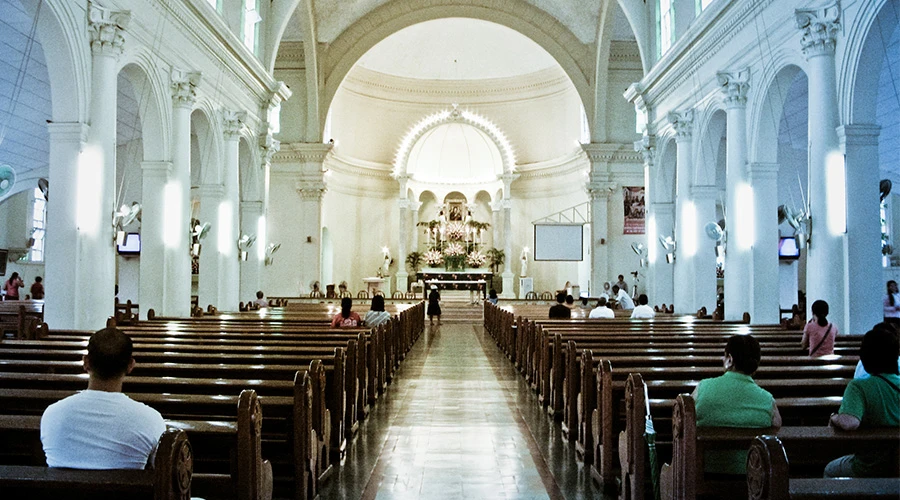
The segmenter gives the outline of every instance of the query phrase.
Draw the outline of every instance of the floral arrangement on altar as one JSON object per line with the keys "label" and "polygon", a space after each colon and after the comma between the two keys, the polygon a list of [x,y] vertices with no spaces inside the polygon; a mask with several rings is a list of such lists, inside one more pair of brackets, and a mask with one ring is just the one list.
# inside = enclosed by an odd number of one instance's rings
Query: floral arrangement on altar
{"label": "floral arrangement on altar", "polygon": [[442,253],[436,250],[432,249],[425,252],[422,257],[423,259],[429,266],[434,267],[440,266],[444,263],[444,259]]}
{"label": "floral arrangement on altar", "polygon": [[445,232],[448,240],[453,241],[462,241],[466,239],[467,233],[466,227],[463,223],[457,222],[452,222],[447,224]]}
{"label": "floral arrangement on altar", "polygon": [[[428,241],[427,251],[421,254],[422,261],[430,267],[444,266],[449,271],[461,271],[467,267],[474,268],[480,268],[486,265],[489,259],[486,254],[482,253],[479,249],[484,243],[484,235],[490,224],[476,221],[472,219],[472,208],[465,210],[450,210],[450,221],[443,210],[446,206],[442,206],[441,211],[437,220],[419,222],[418,226],[425,228],[424,233]],[[469,213],[463,217],[464,212]]]}
{"label": "floral arrangement on altar", "polygon": [[487,256],[479,251],[474,249],[472,252],[468,254],[467,263],[469,267],[478,268],[483,267],[487,261]]}

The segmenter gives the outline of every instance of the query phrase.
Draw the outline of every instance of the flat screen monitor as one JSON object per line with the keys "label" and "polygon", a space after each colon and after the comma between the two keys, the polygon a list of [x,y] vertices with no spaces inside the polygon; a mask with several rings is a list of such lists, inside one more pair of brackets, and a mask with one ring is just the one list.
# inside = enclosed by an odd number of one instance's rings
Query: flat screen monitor
{"label": "flat screen monitor", "polygon": [[0,249],[0,276],[5,276],[6,272],[8,257],[8,249]]}
{"label": "flat screen monitor", "polygon": [[139,255],[141,248],[141,241],[139,233],[127,233],[125,237],[124,242],[120,245],[118,245],[118,253],[121,255]]}
{"label": "flat screen monitor", "polygon": [[779,259],[786,260],[792,260],[800,258],[800,250],[797,244],[795,237],[780,237],[779,240],[778,251]]}

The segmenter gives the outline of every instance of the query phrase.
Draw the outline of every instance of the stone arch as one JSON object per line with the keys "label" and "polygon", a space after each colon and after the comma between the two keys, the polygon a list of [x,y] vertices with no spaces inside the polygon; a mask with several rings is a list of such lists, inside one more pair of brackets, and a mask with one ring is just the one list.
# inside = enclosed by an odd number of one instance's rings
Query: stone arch
{"label": "stone arch", "polygon": [[657,137],[657,153],[653,172],[651,172],[650,185],[653,195],[654,202],[663,203],[672,203],[675,199],[676,173],[676,164],[677,148],[674,137],[674,133],[667,133]]}
{"label": "stone arch", "polygon": [[169,101],[167,93],[158,78],[154,78],[154,73],[148,61],[142,58],[137,58],[123,65],[120,71],[130,82],[138,102],[138,107],[143,147],[143,161],[166,161],[170,156],[170,122],[167,111],[172,107],[163,105]]}
{"label": "stone arch", "polygon": [[769,67],[761,84],[759,94],[753,99],[754,105],[749,115],[750,134],[749,153],[749,161],[763,163],[777,163],[779,125],[790,86],[799,73],[806,73],[801,65],[792,62]]}
{"label": "stone arch", "polygon": [[[191,177],[192,185],[217,184],[222,184],[223,180],[222,164],[220,160],[223,134],[219,126],[219,121],[211,118],[216,116],[215,111],[208,103],[203,102],[192,110],[191,119],[192,152],[191,157]],[[199,167],[199,171],[195,171],[195,167]],[[193,143],[196,136],[197,143]]]}
{"label": "stone arch", "polygon": [[242,133],[239,143],[239,179],[240,201],[261,201],[261,197],[258,174],[259,155],[254,138],[247,133]]}
{"label": "stone arch", "polygon": [[860,124],[865,123],[876,123],[877,92],[882,65],[885,55],[884,47],[880,40],[883,36],[880,32],[884,23],[891,20],[900,19],[900,0],[877,0],[865,6],[847,31],[847,42],[840,65],[841,71],[838,80],[841,115],[846,123]]}
{"label": "stone arch", "polygon": [[[43,0],[37,30],[44,52],[50,82],[53,122],[58,123],[77,122],[88,123],[91,57],[90,46],[86,42],[87,36],[83,10],[79,10],[76,4],[67,0]],[[39,0],[18,0],[31,13],[35,13]]]}
{"label": "stone arch", "polygon": [[[570,30],[549,14],[523,1],[498,2],[489,7],[476,4],[477,0],[433,0],[423,6],[421,0],[397,0],[375,8],[341,33],[330,46],[323,65],[324,83],[322,109],[328,109],[342,81],[356,62],[370,49],[386,37],[409,26],[431,20],[453,17],[478,19],[502,25],[517,31],[535,42],[556,59],[574,85],[586,110],[593,109],[594,99],[590,75],[594,74],[596,64],[594,48],[581,42]],[[323,128],[326,113],[321,114],[319,128]]]}
{"label": "stone arch", "polygon": [[699,133],[694,156],[692,179],[692,185],[717,186],[717,162],[722,139],[726,136],[726,114],[722,103],[717,100],[710,103],[704,111],[700,122]]}
{"label": "stone arch", "polygon": [[476,128],[488,136],[500,152],[505,175],[515,171],[515,156],[510,143],[503,132],[488,119],[476,113],[466,110],[453,109],[445,110],[426,116],[413,126],[401,140],[394,164],[394,175],[401,176],[407,175],[409,154],[415,144],[427,133],[437,127],[449,123],[463,123]]}

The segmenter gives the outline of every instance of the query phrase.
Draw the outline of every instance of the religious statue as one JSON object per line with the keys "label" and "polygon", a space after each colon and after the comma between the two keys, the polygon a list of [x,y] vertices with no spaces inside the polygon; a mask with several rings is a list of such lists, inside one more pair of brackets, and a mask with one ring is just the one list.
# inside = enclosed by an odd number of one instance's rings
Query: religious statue
{"label": "religious statue", "polygon": [[528,250],[526,246],[523,250],[520,257],[521,261],[521,266],[520,277],[527,277]]}
{"label": "religious statue", "polygon": [[389,268],[391,261],[389,249],[385,246],[382,250],[383,252],[384,258],[380,277],[387,276],[389,275]]}

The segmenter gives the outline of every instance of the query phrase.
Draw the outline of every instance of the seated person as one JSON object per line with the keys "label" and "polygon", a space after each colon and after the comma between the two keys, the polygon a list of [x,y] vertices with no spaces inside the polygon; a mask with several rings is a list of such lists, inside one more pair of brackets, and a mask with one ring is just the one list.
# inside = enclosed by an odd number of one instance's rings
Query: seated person
{"label": "seated person", "polygon": [[651,319],[655,317],[655,311],[648,304],[648,298],[646,294],[640,294],[638,300],[639,305],[632,310],[631,319]]}
{"label": "seated person", "polygon": [[[694,399],[698,427],[764,428],[781,426],[781,417],[772,395],[767,391],[759,387],[752,378],[760,363],[761,353],[759,342],[752,335],[733,335],[728,340],[725,348],[723,360],[725,373],[719,377],[702,380],[691,394]],[[705,472],[729,474],[746,474],[747,451],[725,450],[710,450],[705,457]]]}
{"label": "seated person", "polygon": [[488,302],[489,302],[495,306],[498,302],[498,296],[496,290],[492,288],[489,292]]}
{"label": "seated person", "polygon": [[607,301],[605,297],[600,297],[598,301],[598,306],[589,313],[589,318],[602,319],[614,319],[615,315],[614,311],[607,306]]}
{"label": "seated person", "polygon": [[[861,360],[859,360],[856,366],[853,378],[856,379],[861,379],[870,377],[870,374],[865,369]],[[896,334],[899,331],[895,328],[895,324],[886,322],[881,322],[872,327],[873,330],[883,329]],[[900,372],[900,352],[898,352],[898,372]]]}
{"label": "seated person", "polygon": [[570,309],[574,307],[574,298],[571,294],[567,294],[565,298],[565,303],[566,307],[569,307]]}
{"label": "seated person", "polygon": [[366,327],[374,328],[390,320],[391,316],[384,308],[384,297],[380,295],[375,295],[372,299],[370,310],[366,314],[363,320]]}
{"label": "seated person", "polygon": [[[897,333],[883,329],[875,329],[866,333],[860,346],[860,358],[869,377],[851,380],[845,390],[839,412],[831,416],[829,424],[847,431],[852,431],[861,428],[884,427],[896,429],[900,424],[900,375],[898,371],[896,355],[900,349]],[[824,477],[898,477],[898,457],[900,450],[874,450],[841,457],[830,462],[825,468]]]}
{"label": "seated person", "polygon": [[268,307],[268,302],[265,298],[264,300],[264,295],[262,291],[257,291],[256,294],[257,299],[253,302],[256,306],[260,308],[264,308]]}
{"label": "seated person", "polygon": [[121,331],[113,328],[105,328],[94,333],[89,339],[87,354],[83,358],[84,370],[90,375],[87,389],[50,405],[42,414],[40,435],[48,466],[78,469],[144,469],[154,452],[160,437],[167,427],[159,412],[142,403],[136,402],[122,392],[123,381],[135,366],[132,340]]}
{"label": "seated person", "polygon": [[571,318],[571,309],[567,307],[564,303],[566,299],[566,293],[558,293],[556,297],[557,304],[551,307],[549,311],[549,319],[567,319]]}
{"label": "seated person", "polygon": [[624,290],[619,288],[618,285],[613,285],[612,290],[614,296],[618,304],[618,309],[629,310],[633,310],[635,307],[634,303],[631,297]]}
{"label": "seated person", "polygon": [[591,309],[590,305],[589,304],[589,298],[585,296],[583,296],[580,301],[580,305],[578,307],[581,309]]}
{"label": "seated person", "polygon": [[332,328],[359,327],[361,323],[361,319],[356,312],[351,311],[352,305],[352,299],[349,297],[344,297],[341,301],[341,312],[334,316],[331,325]]}
{"label": "seated person", "polygon": [[839,333],[837,327],[827,320],[827,316],[829,309],[827,302],[821,300],[817,300],[812,304],[811,311],[814,318],[808,322],[804,328],[801,343],[801,347],[808,350],[810,357],[818,357],[833,354],[834,348],[835,338]]}

